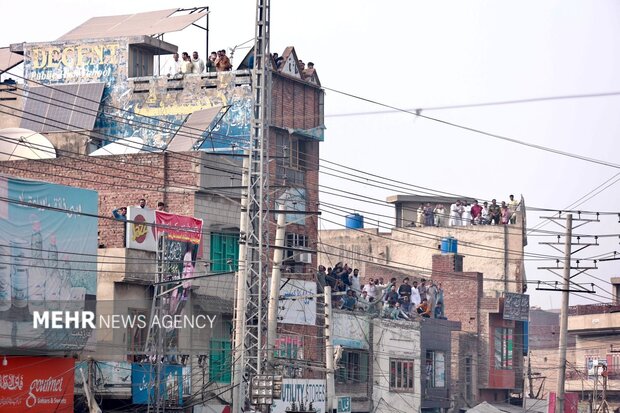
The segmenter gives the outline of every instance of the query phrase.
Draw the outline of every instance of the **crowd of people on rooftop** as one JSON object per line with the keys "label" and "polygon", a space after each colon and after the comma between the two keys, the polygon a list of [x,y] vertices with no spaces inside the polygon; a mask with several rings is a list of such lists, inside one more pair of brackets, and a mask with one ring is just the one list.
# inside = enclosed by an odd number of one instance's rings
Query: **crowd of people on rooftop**
{"label": "crowd of people on rooftop", "polygon": [[174,53],[171,60],[166,63],[163,72],[169,77],[174,77],[178,75],[193,74],[199,74],[207,72],[220,72],[232,70],[232,64],[224,49],[211,52],[206,62],[200,57],[197,51],[194,51],[190,57],[189,52],[183,52],[180,57],[178,53]]}
{"label": "crowd of people on rooftop", "polygon": [[405,277],[399,286],[396,278],[391,278],[387,284],[382,277],[376,278],[369,278],[367,283],[362,283],[358,269],[353,269],[345,263],[339,262],[332,269],[319,264],[317,275],[317,281],[319,288],[319,292],[324,292],[323,287],[330,286],[332,290],[332,307],[350,311],[361,311],[373,316],[378,316],[390,319],[403,319],[408,320],[419,317],[445,319],[444,308],[443,290],[441,284],[422,278],[419,282]]}
{"label": "crowd of people on rooftop", "polygon": [[509,195],[509,202],[503,201],[499,205],[495,199],[492,199],[491,203],[484,201],[481,206],[476,199],[471,203],[467,200],[458,200],[446,208],[444,204],[437,204],[433,206],[429,203],[419,205],[419,207],[416,211],[415,220],[410,222],[409,227],[424,227],[433,226],[437,227],[454,226],[485,225],[502,225],[515,224],[520,205],[519,201],[515,200],[514,195]]}

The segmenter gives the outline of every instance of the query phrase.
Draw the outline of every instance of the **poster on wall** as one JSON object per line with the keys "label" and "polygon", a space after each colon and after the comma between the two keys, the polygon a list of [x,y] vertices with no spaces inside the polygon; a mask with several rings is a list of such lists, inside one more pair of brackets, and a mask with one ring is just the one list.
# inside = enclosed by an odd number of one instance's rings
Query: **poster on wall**
{"label": "poster on wall", "polygon": [[0,410],[4,413],[46,413],[50,412],[73,413],[74,385],[74,358],[26,357],[14,357],[6,356],[7,363],[0,366]]}
{"label": "poster on wall", "polygon": [[0,348],[31,348],[53,350],[70,350],[83,349],[93,332],[87,329],[48,329],[44,323],[35,323],[36,315],[43,315],[53,311],[79,311],[93,309],[97,286],[97,261],[98,231],[97,227],[98,201],[98,192],[54,184],[0,176],[0,330],[7,332],[0,339]]}

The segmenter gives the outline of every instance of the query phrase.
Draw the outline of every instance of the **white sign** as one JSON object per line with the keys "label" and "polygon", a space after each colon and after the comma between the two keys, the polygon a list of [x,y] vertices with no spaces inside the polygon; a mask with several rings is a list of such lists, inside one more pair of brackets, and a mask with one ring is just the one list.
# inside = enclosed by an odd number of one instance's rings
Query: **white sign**
{"label": "white sign", "polygon": [[301,296],[316,295],[317,291],[316,282],[312,281],[296,280],[282,280],[279,295],[286,298],[279,301],[278,322],[288,324],[309,325],[316,326],[316,297],[312,298],[305,298],[295,299],[295,297]]}
{"label": "white sign", "polygon": [[326,385],[325,380],[311,379],[283,379],[282,390],[282,395],[281,399],[275,399],[271,409],[271,413],[285,413],[286,409],[290,407],[291,403],[294,401],[299,409],[299,403],[303,401],[307,409],[310,402],[317,413],[325,413]]}
{"label": "white sign", "polygon": [[346,348],[363,349],[369,349],[369,320],[356,314],[338,313],[333,313],[333,345],[340,345]]}
{"label": "white sign", "polygon": [[127,248],[149,251],[157,251],[157,245],[155,233],[155,210],[146,208],[141,208],[137,206],[128,206],[127,217],[126,244]]}

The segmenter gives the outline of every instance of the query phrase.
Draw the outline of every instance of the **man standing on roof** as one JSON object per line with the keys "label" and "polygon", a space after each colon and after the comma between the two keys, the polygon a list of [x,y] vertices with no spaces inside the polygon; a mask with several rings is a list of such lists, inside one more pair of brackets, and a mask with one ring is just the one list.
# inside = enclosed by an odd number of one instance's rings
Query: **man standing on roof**
{"label": "man standing on roof", "polygon": [[204,59],[199,58],[198,52],[194,51],[192,55],[192,59],[191,60],[193,65],[193,69],[192,73],[203,73],[205,68],[205,64],[203,60]]}

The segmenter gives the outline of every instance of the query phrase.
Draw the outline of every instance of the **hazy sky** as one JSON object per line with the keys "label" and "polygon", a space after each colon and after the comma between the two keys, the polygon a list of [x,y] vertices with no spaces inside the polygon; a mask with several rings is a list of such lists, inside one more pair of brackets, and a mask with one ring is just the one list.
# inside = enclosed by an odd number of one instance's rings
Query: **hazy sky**
{"label": "hazy sky", "polygon": [[[292,44],[303,61],[314,61],[322,86],[402,109],[422,108],[558,96],[620,92],[620,4],[616,1],[515,1],[493,2],[471,1],[334,1],[316,0],[309,2],[271,0],[271,52],[280,52]],[[510,193],[523,194],[529,207],[563,209],[620,172],[618,168],[591,163],[534,149],[411,115],[397,112],[363,115],[359,113],[383,111],[387,108],[326,90],[326,132],[320,158],[422,187],[486,199],[507,200]],[[518,140],[620,165],[620,139],[619,95],[443,110],[422,110],[423,115]],[[90,17],[196,6],[195,1],[108,1],[100,2],[56,1],[14,2],[2,12],[14,17],[2,21],[0,44],[54,40]],[[210,3],[210,50],[233,47],[254,38],[255,1],[216,0]],[[610,301],[608,277],[620,275],[620,261],[599,264],[599,270],[588,272],[604,281],[581,274],[575,281],[597,283],[595,300]],[[583,210],[620,212],[619,186],[613,179],[607,189],[578,207]],[[166,35],[165,40],[179,45],[181,51],[205,50],[204,32],[192,26],[182,33]],[[387,195],[403,192],[352,184],[323,174],[320,183],[384,200]],[[392,209],[324,195],[321,200],[363,213],[370,224],[377,219],[370,212],[393,215]],[[620,234],[619,216],[613,216],[578,229],[581,234]],[[620,250],[619,237],[601,240],[601,246],[584,250],[580,255],[585,258]],[[531,284],[532,304],[559,307],[561,293],[537,292]],[[527,279],[559,279],[535,267],[555,264],[527,261]],[[530,237],[526,252],[562,255],[536,243],[549,238]],[[543,213],[528,211],[528,227],[534,227]],[[344,224],[344,217],[324,214],[325,219]],[[589,302],[572,295],[571,304]],[[237,64],[247,48],[234,55]],[[556,225],[546,225],[544,229],[563,230]],[[332,228],[336,225],[324,221],[323,228]]]}

